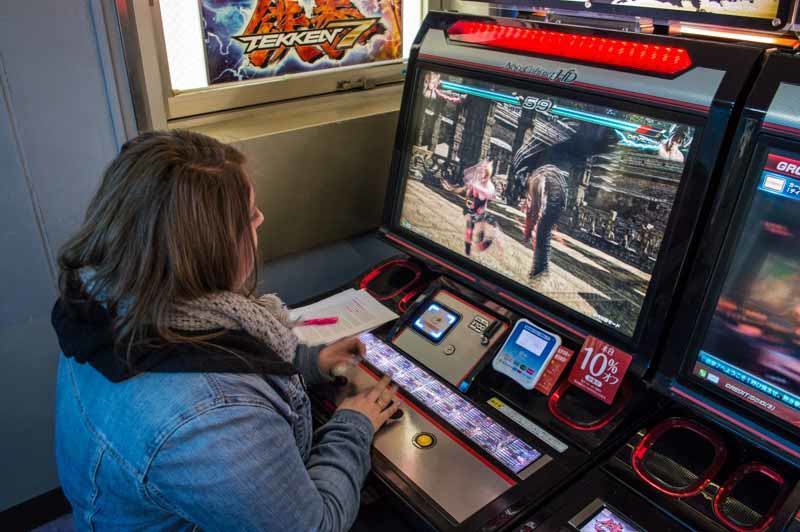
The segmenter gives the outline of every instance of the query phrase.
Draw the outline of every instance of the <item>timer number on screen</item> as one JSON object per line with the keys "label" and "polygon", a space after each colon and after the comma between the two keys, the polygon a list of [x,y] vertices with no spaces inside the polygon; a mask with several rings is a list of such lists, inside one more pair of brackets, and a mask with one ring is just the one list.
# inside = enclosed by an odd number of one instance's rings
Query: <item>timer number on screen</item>
{"label": "timer number on screen", "polygon": [[543,99],[531,96],[524,97],[520,96],[519,99],[523,108],[529,110],[534,110],[538,112],[545,112],[550,110],[553,106],[552,101],[547,99]]}

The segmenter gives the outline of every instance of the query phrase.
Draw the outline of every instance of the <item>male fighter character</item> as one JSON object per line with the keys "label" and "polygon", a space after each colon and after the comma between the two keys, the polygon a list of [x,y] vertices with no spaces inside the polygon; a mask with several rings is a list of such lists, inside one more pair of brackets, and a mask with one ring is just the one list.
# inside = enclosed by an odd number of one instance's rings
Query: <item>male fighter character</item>
{"label": "male fighter character", "polygon": [[681,150],[687,139],[687,129],[683,126],[676,127],[673,127],[668,136],[659,146],[659,157],[672,161],[679,162],[684,162],[685,157]]}
{"label": "male fighter character", "polygon": [[568,196],[568,187],[566,179],[568,173],[551,164],[546,164],[531,172],[528,177],[528,208],[526,213],[525,228],[523,234],[525,241],[530,241],[533,252],[533,263],[529,275],[531,279],[548,271],[552,233],[559,218],[567,204]]}

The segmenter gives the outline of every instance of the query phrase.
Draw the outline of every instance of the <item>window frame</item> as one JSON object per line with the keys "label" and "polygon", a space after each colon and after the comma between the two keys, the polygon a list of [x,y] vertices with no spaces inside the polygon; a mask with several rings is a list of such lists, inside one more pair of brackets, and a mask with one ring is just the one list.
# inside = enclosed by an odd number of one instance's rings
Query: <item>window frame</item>
{"label": "window frame", "polygon": [[[161,16],[160,0],[115,0],[125,53],[126,65],[134,103],[134,109],[139,130],[166,128],[169,121],[252,106],[330,93],[357,88],[367,89],[382,85],[403,82],[406,60],[402,59],[336,68],[314,72],[285,75],[262,79],[216,85],[185,91],[173,91],[171,83]],[[422,16],[430,10],[441,10],[448,0],[421,0]]]}

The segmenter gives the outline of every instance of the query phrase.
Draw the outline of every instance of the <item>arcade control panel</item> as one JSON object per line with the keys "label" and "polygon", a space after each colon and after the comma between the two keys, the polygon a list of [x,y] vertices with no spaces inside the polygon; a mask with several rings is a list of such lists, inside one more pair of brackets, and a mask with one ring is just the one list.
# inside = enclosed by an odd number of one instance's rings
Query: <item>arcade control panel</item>
{"label": "arcade control panel", "polygon": [[404,415],[384,428],[376,435],[374,448],[418,489],[423,492],[456,523],[461,523],[502,495],[521,480],[529,477],[551,460],[547,449],[533,444],[516,435],[465,396],[472,379],[486,365],[510,326],[508,317],[455,293],[455,289],[442,287],[421,296],[383,340],[371,332],[360,336],[367,349],[363,364],[346,374],[347,384],[337,390],[335,402],[373,386],[381,375],[389,375],[398,387]]}
{"label": "arcade control panel", "polygon": [[471,303],[446,290],[439,290],[425,304],[411,321],[409,326],[403,327],[394,338],[393,343],[404,352],[413,353],[417,359],[454,386],[460,386],[493,345],[496,338],[503,336],[509,325],[488,310]]}
{"label": "arcade control panel", "polygon": [[[360,337],[367,350],[361,365],[351,368],[336,385],[316,392],[316,404],[327,404],[330,411],[346,397],[374,386],[382,375],[389,375],[397,386],[403,413],[375,434],[373,472],[386,483],[433,528],[467,530],[503,528],[534,501],[538,502],[576,476],[620,423],[626,395],[610,407],[572,390],[560,408],[595,418],[615,418],[595,431],[571,430],[547,411],[552,398],[535,387],[543,379],[552,390],[571,359],[555,357],[566,349],[577,350],[579,340],[534,323],[512,309],[446,277],[418,271],[396,259],[389,260],[391,267],[380,275],[366,274],[370,286],[363,287],[396,311],[401,300],[405,311],[396,322]],[[407,284],[403,290],[396,289],[396,284]],[[416,294],[411,302],[405,295]]]}

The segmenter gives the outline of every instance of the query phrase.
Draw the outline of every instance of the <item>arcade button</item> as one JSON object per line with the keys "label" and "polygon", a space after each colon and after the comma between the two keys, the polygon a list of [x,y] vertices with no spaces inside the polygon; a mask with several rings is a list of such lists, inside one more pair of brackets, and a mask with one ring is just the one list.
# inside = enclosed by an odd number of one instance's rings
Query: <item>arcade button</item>
{"label": "arcade button", "polygon": [[413,437],[412,442],[417,448],[421,449],[425,449],[433,447],[436,443],[436,438],[432,434],[425,432],[421,432]]}
{"label": "arcade button", "polygon": [[455,346],[451,344],[452,345],[447,345],[444,350],[444,354],[449,356],[454,354],[456,350]]}

